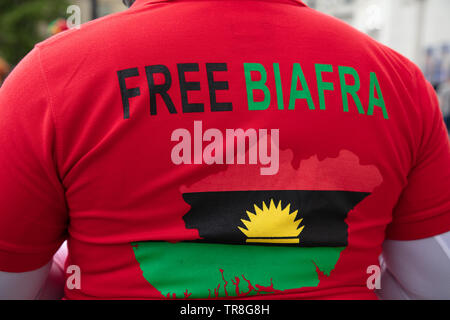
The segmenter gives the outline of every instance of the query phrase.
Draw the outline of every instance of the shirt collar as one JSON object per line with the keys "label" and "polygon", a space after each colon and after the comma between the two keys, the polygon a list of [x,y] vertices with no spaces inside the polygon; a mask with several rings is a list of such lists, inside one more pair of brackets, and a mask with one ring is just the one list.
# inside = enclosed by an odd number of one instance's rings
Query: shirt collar
{"label": "shirt collar", "polygon": [[[141,7],[149,4],[156,3],[173,2],[178,0],[136,0],[132,7],[135,8]],[[306,5],[300,0],[252,0],[255,1],[275,2],[282,3],[280,2],[284,2],[298,4],[298,5],[306,7]],[[223,0],[221,1],[225,1],[227,0]],[[201,0],[204,1],[206,0]]]}

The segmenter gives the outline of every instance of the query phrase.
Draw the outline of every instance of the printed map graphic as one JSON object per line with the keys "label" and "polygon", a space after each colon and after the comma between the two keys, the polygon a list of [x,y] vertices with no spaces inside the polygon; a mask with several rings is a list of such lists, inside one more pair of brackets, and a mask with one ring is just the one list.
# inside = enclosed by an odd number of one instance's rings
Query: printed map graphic
{"label": "printed map graphic", "polygon": [[292,167],[293,151],[287,150],[281,153],[280,173],[275,177],[259,176],[259,169],[240,166],[231,166],[225,171],[209,176],[189,187],[181,187],[182,198],[191,208],[183,217],[186,229],[198,230],[198,240],[173,243],[161,241],[146,241],[132,243],[135,256],[146,280],[168,298],[217,298],[276,293],[286,290],[318,286],[321,278],[329,276],[339,260],[341,253],[348,245],[348,227],[346,220],[350,212],[370,194],[383,180],[376,166],[359,164],[359,158],[349,151],[342,150],[337,158],[330,158],[320,161],[315,157],[302,161],[297,170]]}

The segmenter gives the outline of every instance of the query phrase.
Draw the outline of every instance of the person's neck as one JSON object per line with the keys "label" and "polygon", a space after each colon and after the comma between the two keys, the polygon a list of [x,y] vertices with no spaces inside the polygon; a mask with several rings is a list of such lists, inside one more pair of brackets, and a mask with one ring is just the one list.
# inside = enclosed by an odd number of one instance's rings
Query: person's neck
{"label": "person's neck", "polygon": [[136,1],[134,0],[122,0],[124,4],[128,7],[132,7],[130,6]]}

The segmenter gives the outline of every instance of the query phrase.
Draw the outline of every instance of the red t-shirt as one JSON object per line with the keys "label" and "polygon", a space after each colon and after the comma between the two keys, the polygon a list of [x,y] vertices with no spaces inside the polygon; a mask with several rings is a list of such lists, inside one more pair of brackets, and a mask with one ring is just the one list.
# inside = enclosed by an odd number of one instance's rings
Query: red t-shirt
{"label": "red t-shirt", "polygon": [[130,10],[94,21],[40,43],[16,68],[0,90],[0,271],[23,272],[44,266],[66,238],[69,249],[68,265],[80,266],[81,288],[65,289],[66,298],[282,298],[373,299],[376,295],[366,286],[385,239],[414,240],[444,233],[450,229],[450,144],[435,94],[415,64],[338,20],[312,10],[299,1],[278,0],[250,1],[166,1],[138,0]]}

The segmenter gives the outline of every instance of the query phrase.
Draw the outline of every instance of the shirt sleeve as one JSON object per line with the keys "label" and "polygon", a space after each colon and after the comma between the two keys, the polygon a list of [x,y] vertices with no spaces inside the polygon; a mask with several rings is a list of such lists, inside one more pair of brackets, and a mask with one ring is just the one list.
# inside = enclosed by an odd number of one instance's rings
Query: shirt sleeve
{"label": "shirt sleeve", "polygon": [[398,203],[393,213],[393,220],[387,229],[387,238],[391,240],[416,240],[430,237],[450,231],[450,143],[448,133],[440,110],[437,96],[431,85],[424,78],[419,71],[417,91],[418,101],[422,116],[423,128],[415,128],[421,136],[421,140],[416,157],[416,162],[408,177],[408,183],[402,193]]}
{"label": "shirt sleeve", "polygon": [[0,271],[13,272],[24,272],[37,269],[48,263],[66,237],[67,221],[67,211],[64,196],[64,190],[59,178],[55,159],[56,149],[56,128],[43,69],[41,65],[39,48],[34,48],[22,61],[9,76],[0,90]]}

